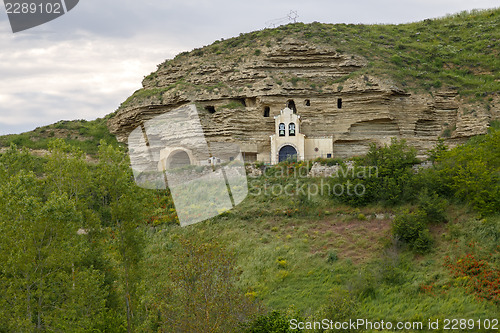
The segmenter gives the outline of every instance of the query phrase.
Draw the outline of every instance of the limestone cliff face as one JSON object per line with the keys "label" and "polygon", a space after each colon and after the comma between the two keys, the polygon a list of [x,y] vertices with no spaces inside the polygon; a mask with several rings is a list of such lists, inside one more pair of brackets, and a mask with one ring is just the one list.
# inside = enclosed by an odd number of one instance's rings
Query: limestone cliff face
{"label": "limestone cliff face", "polygon": [[434,145],[438,137],[445,137],[451,146],[465,141],[468,137],[486,132],[488,122],[493,118],[498,118],[500,102],[497,95],[490,104],[489,110],[483,106],[467,104],[452,90],[436,91],[432,94],[417,94],[406,92],[389,78],[360,74],[368,62],[360,56],[339,53],[335,50],[292,39],[285,39],[280,42],[264,46],[257,50],[250,47],[240,49],[229,55],[193,53],[181,56],[160,66],[157,72],[145,78],[143,88],[126,101],[108,124],[112,133],[116,134],[120,141],[126,142],[129,133],[149,119],[185,104],[194,102],[198,106],[201,123],[208,141],[236,142],[248,155],[263,156],[270,153],[270,137],[275,131],[274,117],[286,106],[296,109],[302,120],[301,131],[308,137],[333,137],[334,156],[343,157],[364,154],[370,143],[388,143],[391,137],[404,138],[422,154]]}

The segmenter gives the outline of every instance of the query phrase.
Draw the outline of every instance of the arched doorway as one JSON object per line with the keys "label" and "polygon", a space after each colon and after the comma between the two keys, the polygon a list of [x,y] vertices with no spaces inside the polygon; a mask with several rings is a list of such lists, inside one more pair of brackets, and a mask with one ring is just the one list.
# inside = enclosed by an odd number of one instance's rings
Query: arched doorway
{"label": "arched doorway", "polygon": [[168,157],[167,162],[167,169],[173,169],[191,165],[190,157],[189,156],[186,151],[179,151],[174,152]]}
{"label": "arched doorway", "polygon": [[286,161],[284,160],[291,159],[297,159],[297,152],[295,148],[293,146],[289,145],[286,145],[282,147],[279,152],[279,162]]}

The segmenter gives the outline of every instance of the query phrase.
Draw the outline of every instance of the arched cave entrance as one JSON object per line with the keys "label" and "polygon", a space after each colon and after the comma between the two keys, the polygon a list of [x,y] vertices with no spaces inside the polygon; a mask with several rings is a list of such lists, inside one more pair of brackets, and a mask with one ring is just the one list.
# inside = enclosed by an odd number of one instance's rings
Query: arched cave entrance
{"label": "arched cave entrance", "polygon": [[285,161],[289,159],[297,159],[297,152],[295,148],[293,146],[289,145],[286,145],[282,147],[279,152],[279,162]]}
{"label": "arched cave entrance", "polygon": [[168,158],[166,163],[167,169],[171,169],[180,168],[186,166],[191,165],[191,163],[189,155],[184,151],[180,150],[180,151],[173,152]]}
{"label": "arched cave entrance", "polygon": [[297,111],[295,103],[293,100],[288,100],[287,105],[288,108],[292,110],[293,110],[293,112],[294,114],[298,112]]}

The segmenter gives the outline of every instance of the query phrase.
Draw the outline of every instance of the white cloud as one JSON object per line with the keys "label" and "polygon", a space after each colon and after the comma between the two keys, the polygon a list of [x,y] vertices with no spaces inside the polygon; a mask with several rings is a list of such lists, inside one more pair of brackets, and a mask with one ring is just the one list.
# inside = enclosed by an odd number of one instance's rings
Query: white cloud
{"label": "white cloud", "polygon": [[52,43],[45,40],[35,41],[19,41],[13,46],[0,42],[0,71],[1,75],[0,86],[0,124],[6,126],[27,124],[30,130],[36,123],[47,124],[60,120],[81,118],[90,119],[103,116],[115,110],[124,99],[141,86],[142,78],[155,69],[157,64],[181,51],[181,47],[166,46],[162,48],[150,42],[136,39],[120,40],[93,36],[75,39],[74,41],[64,41]]}
{"label": "white cloud", "polygon": [[249,2],[222,0],[174,0],[170,1],[152,0],[139,1],[133,0],[101,0],[97,1],[82,1],[69,13],[47,24],[22,33],[12,34],[4,10],[0,8],[0,133],[25,131],[63,119],[94,118],[103,116],[113,111],[140,86],[143,77],[156,69],[156,65],[180,52],[208,44],[217,39],[236,36],[240,33],[265,28],[265,21],[283,17],[292,9],[298,11],[299,21],[308,22],[316,21],[334,23],[398,23],[439,16],[476,7],[485,8],[498,6],[497,0],[479,0],[473,3],[463,0],[408,0],[353,1],[345,2],[322,0],[301,1],[297,0],[255,1]]}

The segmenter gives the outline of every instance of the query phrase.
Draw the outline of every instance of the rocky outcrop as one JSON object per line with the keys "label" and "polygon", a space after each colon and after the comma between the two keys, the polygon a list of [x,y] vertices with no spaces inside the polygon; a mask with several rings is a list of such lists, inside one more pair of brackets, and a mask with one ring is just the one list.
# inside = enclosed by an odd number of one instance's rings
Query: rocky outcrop
{"label": "rocky outcrop", "polygon": [[149,119],[189,103],[195,103],[207,141],[237,142],[249,159],[265,156],[270,152],[270,137],[275,131],[274,117],[286,106],[294,109],[301,117],[301,132],[308,137],[333,137],[334,157],[345,157],[364,154],[372,142],[381,144],[390,142],[391,137],[404,138],[422,154],[434,145],[438,137],[445,137],[451,146],[465,141],[468,137],[486,132],[488,121],[498,116],[498,95],[488,108],[466,104],[454,90],[437,91],[432,94],[416,94],[405,91],[389,78],[377,77],[359,73],[368,65],[366,59],[355,55],[341,54],[324,46],[313,45],[294,39],[286,39],[258,50],[248,47],[239,49],[229,56],[215,53],[182,55],[173,60],[159,66],[158,71],[145,78],[142,89],[138,91],[125,102],[108,124],[110,131],[125,143],[130,132]]}

